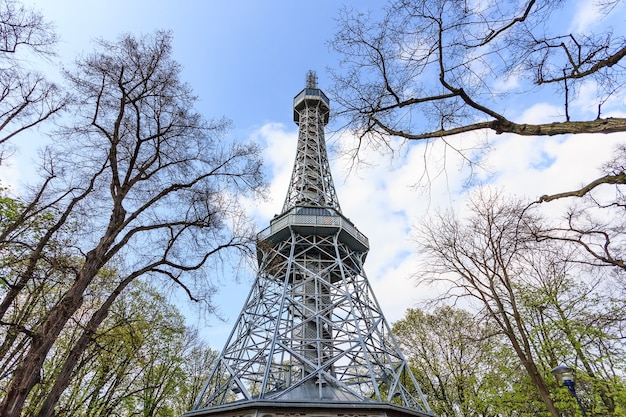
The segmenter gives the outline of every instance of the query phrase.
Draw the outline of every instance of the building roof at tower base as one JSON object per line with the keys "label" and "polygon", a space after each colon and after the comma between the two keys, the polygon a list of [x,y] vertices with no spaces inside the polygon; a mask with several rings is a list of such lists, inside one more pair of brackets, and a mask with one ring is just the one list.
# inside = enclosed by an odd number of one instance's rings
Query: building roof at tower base
{"label": "building roof at tower base", "polygon": [[221,406],[191,411],[184,414],[183,417],[290,417],[434,417],[434,415],[407,408],[379,402],[360,402],[356,403],[327,401],[307,402],[285,401],[281,402],[265,400],[249,401],[228,404]]}

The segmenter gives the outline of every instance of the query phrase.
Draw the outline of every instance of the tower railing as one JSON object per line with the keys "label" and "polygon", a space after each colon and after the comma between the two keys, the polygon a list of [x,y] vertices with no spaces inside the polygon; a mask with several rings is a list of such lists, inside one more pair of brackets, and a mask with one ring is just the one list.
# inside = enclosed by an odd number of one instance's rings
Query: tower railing
{"label": "tower railing", "polygon": [[327,106],[330,106],[330,101],[328,97],[324,93],[324,92],[319,89],[315,88],[308,88],[301,91],[294,99],[294,107],[297,107],[302,100],[306,98],[321,98]]}
{"label": "tower railing", "polygon": [[340,228],[353,238],[357,244],[363,246],[366,251],[369,247],[369,242],[367,237],[362,233],[347,219],[332,209],[324,209],[330,214],[318,215],[297,213],[303,209],[298,206],[275,218],[270,222],[270,226],[264,229],[257,234],[258,240],[264,240],[290,226],[300,226],[307,227],[307,226]]}

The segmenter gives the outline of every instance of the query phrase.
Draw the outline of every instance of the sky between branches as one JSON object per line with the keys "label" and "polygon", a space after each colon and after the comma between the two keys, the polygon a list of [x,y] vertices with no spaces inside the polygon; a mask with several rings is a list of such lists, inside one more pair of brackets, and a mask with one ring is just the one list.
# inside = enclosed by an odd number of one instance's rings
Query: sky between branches
{"label": "sky between branches", "polygon": [[[378,13],[383,2],[374,0],[264,1],[243,0],[236,2],[189,0],[174,2],[167,0],[112,0],[95,2],[79,0],[24,0],[55,24],[60,39],[58,60],[69,66],[76,57],[93,49],[92,39],[114,40],[122,33],[143,34],[159,29],[172,30],[174,37],[174,57],[184,68],[182,76],[200,99],[198,109],[208,117],[227,117],[233,120],[235,128],[231,133],[244,140],[251,138],[265,147],[264,162],[271,185],[271,199],[266,202],[249,202],[250,211],[260,231],[281,210],[293,165],[298,128],[292,121],[293,97],[303,88],[307,70],[316,70],[322,90],[331,86],[325,69],[339,66],[339,58],[327,44],[336,29],[338,10],[343,5],[364,13]],[[369,238],[371,249],[364,267],[389,323],[400,319],[406,309],[436,293],[436,288],[416,288],[411,278],[419,256],[411,239],[412,227],[437,209],[462,210],[468,189],[468,171],[462,167],[460,159],[448,150],[446,155],[447,171],[432,180],[428,189],[417,186],[426,160],[431,173],[436,174],[445,154],[440,143],[427,148],[422,144],[408,147],[392,161],[372,153],[363,155],[371,165],[354,168],[350,159],[331,151],[333,175],[343,213]],[[604,136],[579,135],[575,137],[523,138],[504,135],[497,137],[485,160],[486,170],[477,171],[477,178],[514,195],[532,198],[577,188],[597,175],[599,165],[609,158],[621,134]],[[253,278],[252,271],[239,282],[221,279],[217,306],[226,321],[206,320],[187,310],[189,323],[201,327],[204,336],[216,350],[222,347],[243,304]],[[11,165],[2,167],[0,178],[13,184],[28,180],[34,147],[30,144],[17,153]],[[561,111],[545,103],[524,103],[522,96],[517,122],[547,122]],[[567,25],[590,29],[598,23],[588,0],[578,0]],[[348,134],[330,133],[340,125],[331,123],[326,140],[335,148],[351,142]],[[468,144],[485,138],[471,136],[451,139],[458,143]],[[583,93],[577,100],[586,100]]]}

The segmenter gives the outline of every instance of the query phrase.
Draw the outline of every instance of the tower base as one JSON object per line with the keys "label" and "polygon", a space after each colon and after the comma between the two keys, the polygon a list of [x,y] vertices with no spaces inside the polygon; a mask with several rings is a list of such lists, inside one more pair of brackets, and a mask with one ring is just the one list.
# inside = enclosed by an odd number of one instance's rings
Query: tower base
{"label": "tower base", "polygon": [[335,403],[327,402],[309,403],[261,401],[254,402],[232,403],[226,405],[187,412],[182,417],[312,417],[433,417],[433,415],[389,404],[379,403]]}

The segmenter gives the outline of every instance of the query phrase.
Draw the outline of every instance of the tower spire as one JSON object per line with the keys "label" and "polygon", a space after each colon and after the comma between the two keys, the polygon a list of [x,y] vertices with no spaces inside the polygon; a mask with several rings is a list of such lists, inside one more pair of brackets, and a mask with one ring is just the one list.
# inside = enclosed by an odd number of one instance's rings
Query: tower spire
{"label": "tower spire", "polygon": [[283,207],[283,213],[296,206],[327,207],[340,211],[339,205],[330,170],[325,141],[324,128],[329,119],[330,105],[330,100],[317,86],[317,77],[314,71],[308,71],[306,79],[306,87],[294,97],[294,121],[299,127],[298,141],[295,160],[287,195]]}
{"label": "tower spire", "polygon": [[306,88],[311,89],[317,89],[317,76],[315,72],[311,70],[307,72],[306,83]]}
{"label": "tower spire", "polygon": [[368,239],[341,213],[330,173],[324,140],[323,126],[328,122],[329,100],[317,86],[315,73],[309,72],[305,89],[296,96],[294,102],[294,120],[299,126],[296,160],[283,211],[257,237],[258,273],[237,321],[194,408],[187,416],[232,417],[254,415],[276,417],[320,415],[318,410],[324,407],[326,416],[393,417],[427,417],[433,415],[384,317],[362,267],[369,249]]}

